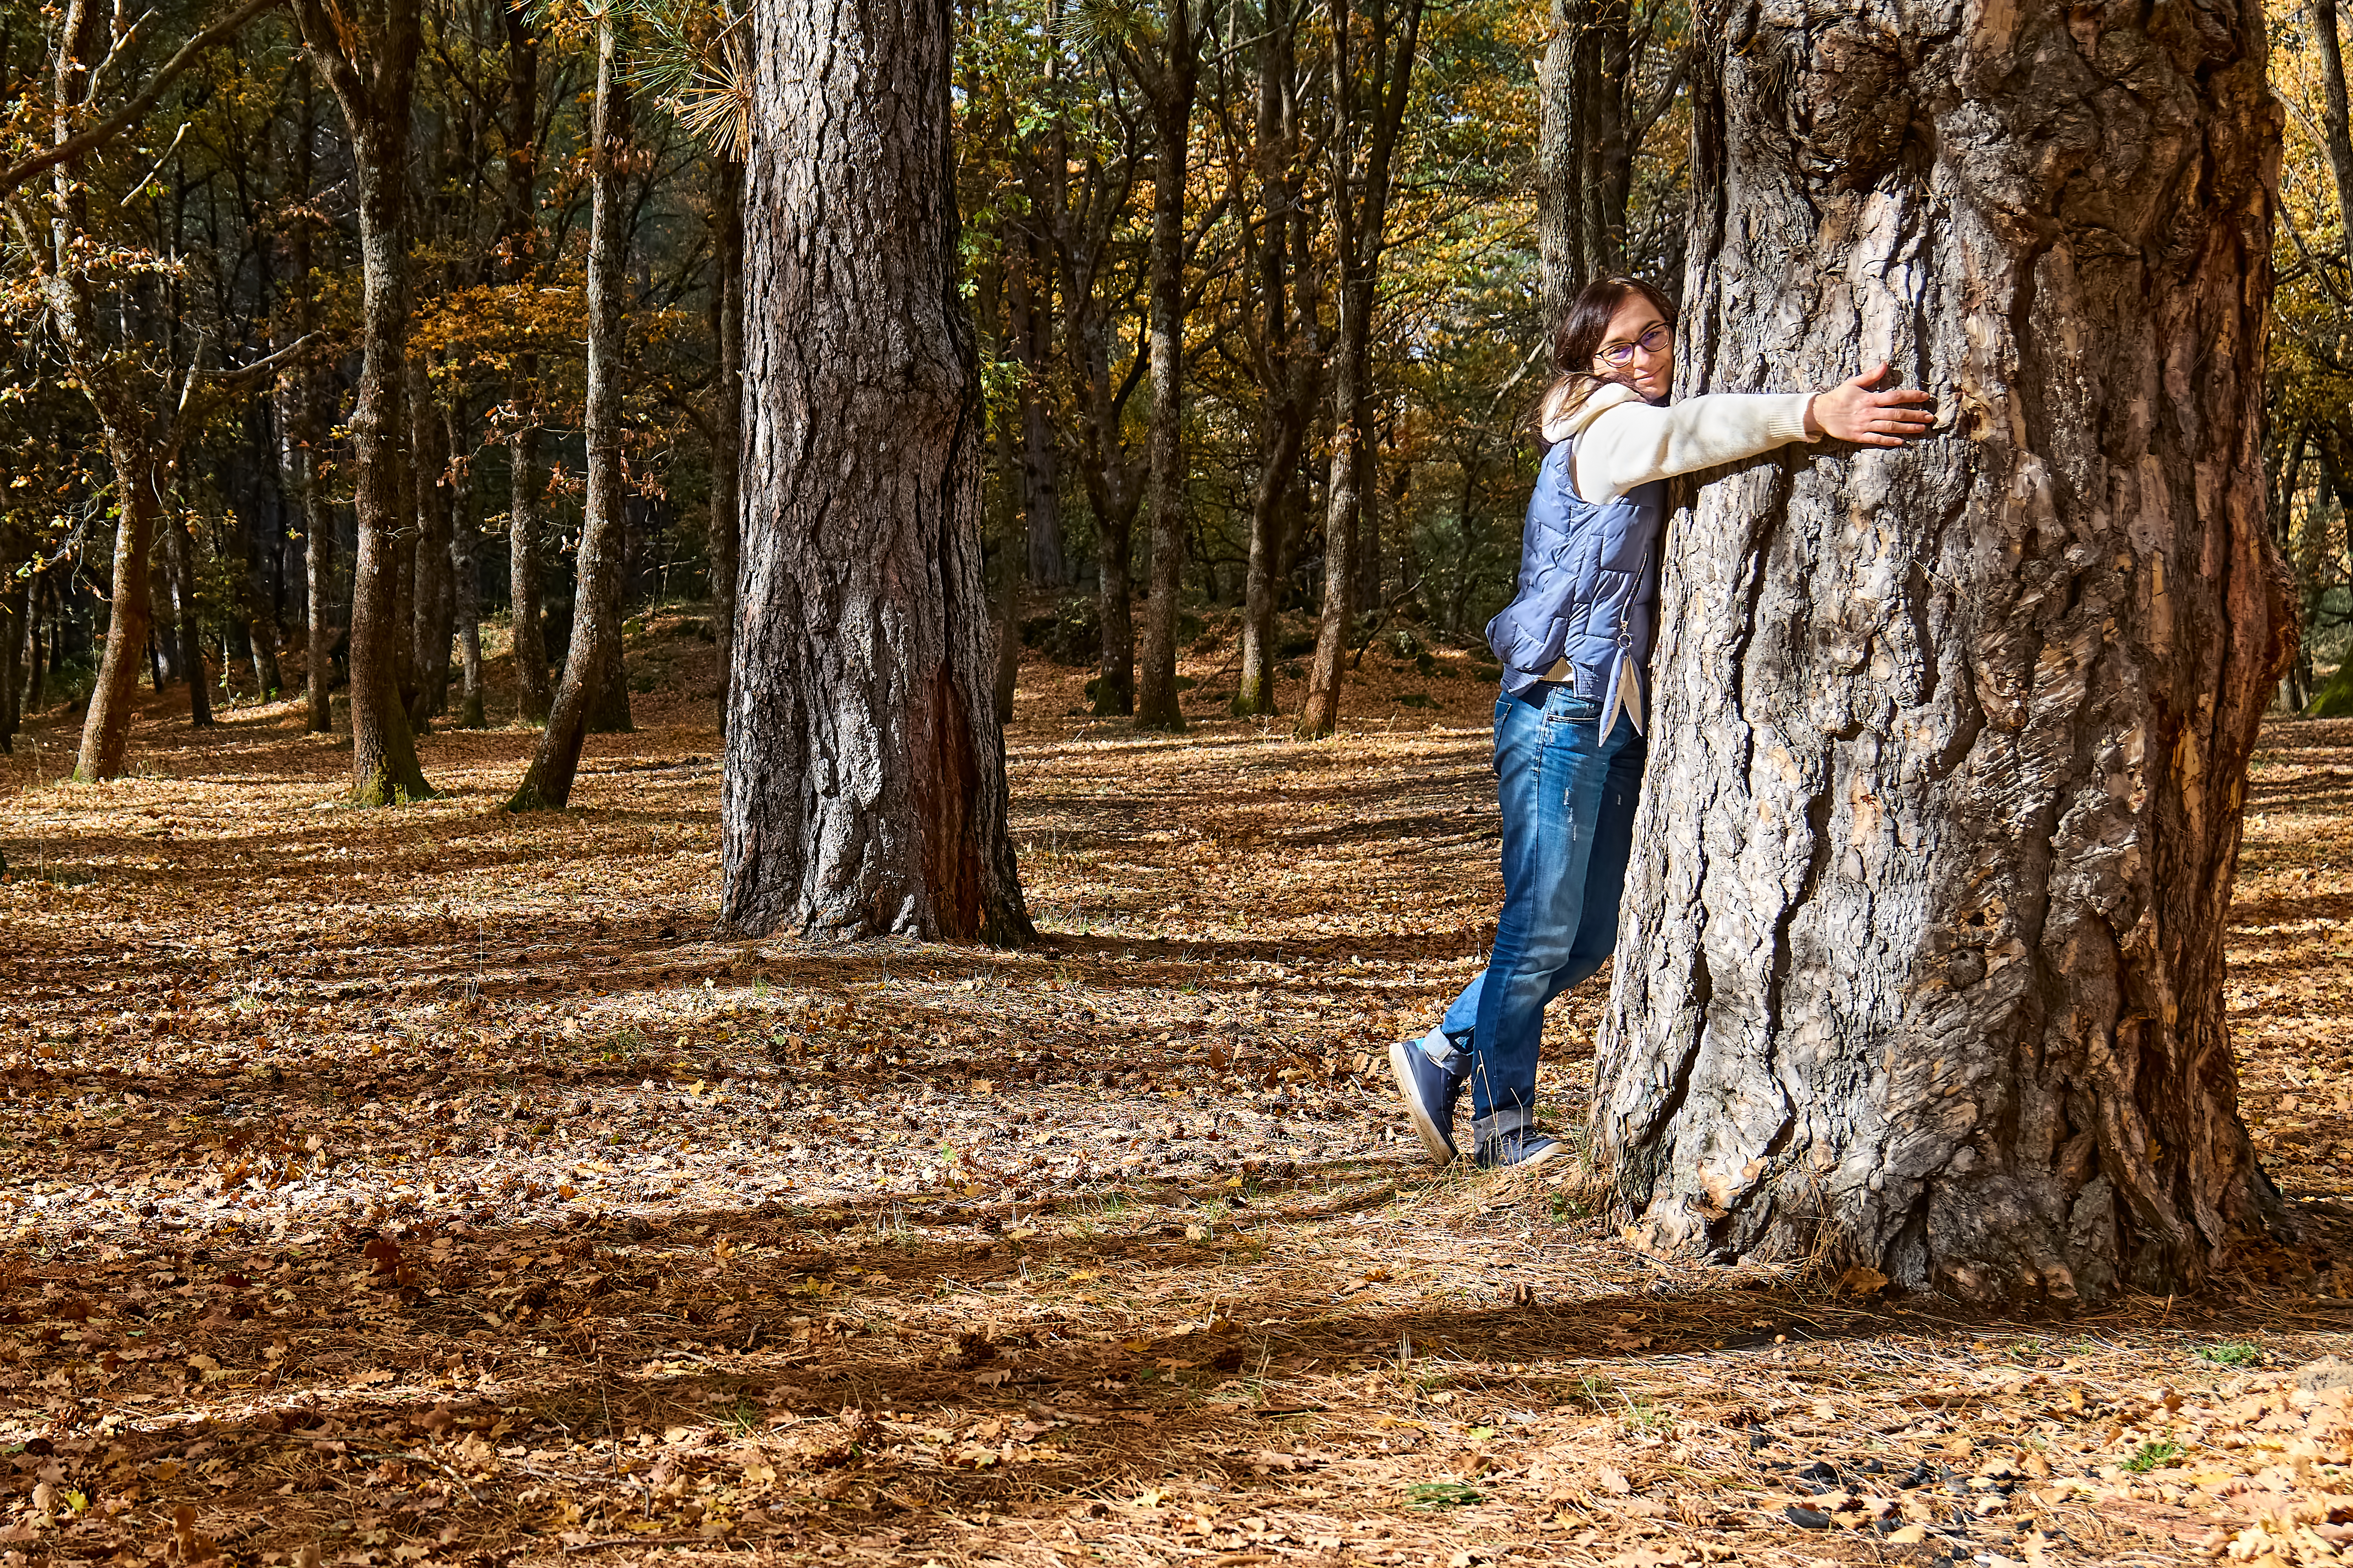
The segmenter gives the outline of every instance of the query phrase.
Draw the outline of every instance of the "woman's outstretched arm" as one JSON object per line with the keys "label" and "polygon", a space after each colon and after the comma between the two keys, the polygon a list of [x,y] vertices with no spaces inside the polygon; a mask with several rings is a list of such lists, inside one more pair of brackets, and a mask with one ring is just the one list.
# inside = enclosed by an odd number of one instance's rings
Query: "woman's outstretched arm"
{"label": "woman's outstretched arm", "polygon": [[1829,437],[1855,444],[1891,447],[1926,432],[1934,419],[1931,394],[1916,389],[1870,390],[1888,369],[1884,365],[1815,394],[1705,394],[1663,407],[1641,402],[1630,389],[1605,386],[1580,410],[1579,429],[1558,432],[1577,437],[1574,479],[1579,495],[1596,503],[1615,500],[1642,484],[1749,458],[1784,445]]}

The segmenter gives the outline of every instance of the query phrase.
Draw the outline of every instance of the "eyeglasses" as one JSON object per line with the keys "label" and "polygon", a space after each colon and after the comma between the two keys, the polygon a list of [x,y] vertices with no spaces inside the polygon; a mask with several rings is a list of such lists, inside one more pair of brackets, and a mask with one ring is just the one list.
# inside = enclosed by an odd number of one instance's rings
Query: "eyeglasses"
{"label": "eyeglasses", "polygon": [[1597,358],[1612,367],[1622,367],[1630,364],[1638,347],[1646,354],[1654,356],[1663,353],[1672,342],[1672,329],[1664,322],[1655,324],[1646,331],[1634,342],[1606,344],[1597,351]]}

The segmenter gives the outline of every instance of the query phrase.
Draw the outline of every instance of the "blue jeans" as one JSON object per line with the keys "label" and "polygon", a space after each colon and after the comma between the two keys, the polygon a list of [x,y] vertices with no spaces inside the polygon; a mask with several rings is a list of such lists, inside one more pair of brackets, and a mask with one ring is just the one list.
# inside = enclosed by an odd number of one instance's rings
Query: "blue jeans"
{"label": "blue jeans", "polygon": [[1473,1034],[1472,1061],[1446,1063],[1472,1078],[1474,1137],[1482,1141],[1532,1124],[1544,1011],[1549,1001],[1600,970],[1614,948],[1635,807],[1647,753],[1647,741],[1622,715],[1607,741],[1599,736],[1599,704],[1557,684],[1535,688],[1525,697],[1500,696],[1494,715],[1494,752],[1502,820],[1504,900],[1489,963],[1448,1008],[1440,1027],[1454,1041]]}

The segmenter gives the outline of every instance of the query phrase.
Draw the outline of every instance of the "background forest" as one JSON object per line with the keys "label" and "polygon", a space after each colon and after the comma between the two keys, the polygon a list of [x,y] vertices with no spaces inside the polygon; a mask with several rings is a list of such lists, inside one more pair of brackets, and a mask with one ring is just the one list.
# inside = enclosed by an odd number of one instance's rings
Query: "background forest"
{"label": "background forest", "polygon": [[[1353,510],[1355,550],[1342,560],[1350,639],[1469,644],[1511,588],[1521,502],[1537,454],[1526,413],[1546,378],[1544,277],[1620,267],[1679,287],[1684,191],[1683,11],[1673,0],[1382,0],[1356,11],[1356,44],[1335,67],[1329,8],[1282,0],[1131,14],[1083,0],[996,0],[962,5],[958,142],[968,298],[978,327],[990,436],[987,544],[1002,605],[1029,646],[1092,668],[1094,711],[1134,710],[1134,647],[1223,616],[1242,633],[1232,686],[1186,701],[1291,713],[1325,605],[1333,518]],[[5,353],[0,739],[27,712],[87,699],[107,617],[122,497],[144,491],[154,510],[143,679],[185,685],[193,718],[311,682],[312,727],[328,728],[349,625],[363,295],[359,172],[344,110],[305,65],[293,18],[250,2],[224,18],[170,4],[141,19],[17,5],[0,12],[0,87],[7,104]],[[398,681],[414,720],[478,724],[543,718],[569,639],[589,464],[587,305],[599,22],[577,6],[436,1],[422,11],[406,125],[407,442],[415,474],[397,577]],[[618,539],[625,605],[709,596],[723,639],[735,556],[743,34],[723,12],[651,0],[613,18],[618,276]],[[2334,6],[2274,7],[2274,76],[2289,117],[2272,379],[2270,517],[2296,574],[2307,637],[2282,703],[2314,702],[2346,641],[2353,461],[2346,212],[2353,184]],[[1328,493],[1343,369],[1358,433],[1339,510]],[[484,710],[484,656],[513,655],[521,714]],[[1181,722],[1172,692],[1146,693],[1146,721]]]}

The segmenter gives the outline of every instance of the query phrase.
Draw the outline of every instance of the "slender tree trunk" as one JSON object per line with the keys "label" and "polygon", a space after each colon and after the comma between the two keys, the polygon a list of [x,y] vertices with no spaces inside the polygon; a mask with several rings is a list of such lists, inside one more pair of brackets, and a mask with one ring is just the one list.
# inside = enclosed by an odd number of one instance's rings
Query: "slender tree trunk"
{"label": "slender tree trunk", "polygon": [[1134,703],[1134,645],[1132,596],[1133,509],[1104,509],[1097,507],[1099,653],[1096,690],[1091,711],[1101,717],[1133,713]]}
{"label": "slender tree trunk", "polygon": [[731,159],[713,160],[714,276],[713,296],[717,374],[712,416],[710,555],[720,684],[719,712],[723,727],[730,709],[742,526],[740,468],[743,437],[744,167]]}
{"label": "slender tree trunk", "polygon": [[1008,942],[1031,938],[1008,826],[1002,735],[993,714],[988,605],[982,575],[978,467],[984,437],[974,385],[975,344],[957,296],[957,227],[950,143],[951,13],[944,0],[766,0],[755,9],[753,157],[747,174],[745,539],[736,692],[729,720],[723,800],[723,921],[733,930],[861,937],[887,933]]}
{"label": "slender tree trunk", "polygon": [[1637,141],[1682,81],[1680,68],[1670,74],[1658,104],[1641,105],[1629,0],[1553,0],[1551,34],[1537,71],[1540,116],[1535,167],[1541,300],[1547,325],[1558,321],[1579,289],[1595,276],[1623,270]]}
{"label": "slender tree trunk", "polygon": [[1356,51],[1347,0],[1334,0],[1332,183],[1340,279],[1332,405],[1335,426],[1326,497],[1324,596],[1308,689],[1295,729],[1301,739],[1324,738],[1335,730],[1356,575],[1355,545],[1366,480],[1362,469],[1368,448],[1364,427],[1370,389],[1370,339],[1392,166],[1418,47],[1422,0],[1369,0],[1362,8],[1371,135],[1362,172],[1356,168]]}
{"label": "slender tree trunk", "polygon": [[413,499],[404,458],[406,302],[406,105],[403,100],[397,124],[353,133],[362,227],[363,299],[361,311],[363,362],[352,426],[358,534],[348,653],[353,753],[351,793],[356,805],[385,805],[429,796],[398,682],[398,657],[406,628],[396,615],[401,569],[406,528]]}
{"label": "slender tree trunk", "polygon": [[119,778],[126,771],[128,737],[137,668],[149,632],[149,558],[158,511],[151,456],[138,439],[125,432],[109,432],[108,443],[118,483],[118,515],[110,598],[111,616],[98,671],[91,691],[74,775],[83,783]]}
{"label": "slender tree trunk", "polygon": [[[553,694],[538,581],[538,557],[545,476],[539,458],[543,438],[540,427],[533,423],[513,432],[509,438],[511,485],[510,515],[510,584],[512,638],[520,697],[520,715],[525,722],[543,722],[552,705]],[[536,371],[535,356],[523,356],[522,374],[527,377]]]}
{"label": "slender tree trunk", "polygon": [[1366,375],[1359,386],[1359,405],[1350,423],[1356,445],[1355,473],[1358,489],[1357,525],[1354,547],[1354,609],[1362,616],[1377,613],[1384,602],[1383,589],[1387,575],[1378,479],[1379,444],[1376,439],[1368,347]]}
{"label": "slender tree trunk", "polygon": [[999,725],[1011,722],[1018,681],[1021,644],[1019,619],[1023,573],[1008,546],[998,574],[995,623],[995,650],[994,711]]}
{"label": "slender tree trunk", "polygon": [[[176,637],[181,668],[188,682],[191,727],[202,729],[214,724],[199,608],[196,601],[195,563],[195,547],[184,518],[176,513],[159,516],[158,522],[166,548],[166,568],[170,575],[171,595],[177,616]],[[227,657],[224,647],[223,670],[227,675]]]}
{"label": "slender tree trunk", "polygon": [[1186,550],[1187,465],[1183,441],[1183,352],[1187,193],[1190,127],[1199,66],[1189,0],[1166,0],[1160,58],[1142,65],[1155,132],[1155,187],[1150,258],[1149,357],[1153,403],[1147,439],[1150,479],[1149,595],[1134,718],[1138,728],[1175,731],[1185,728],[1176,679],[1176,637]]}
{"label": "slender tree trunk", "polygon": [[1111,377],[1108,343],[1111,324],[1102,301],[1073,294],[1076,302],[1070,313],[1074,362],[1080,376],[1080,423],[1085,438],[1082,453],[1082,479],[1095,519],[1097,542],[1099,651],[1092,710],[1098,716],[1126,715],[1134,710],[1134,642],[1131,604],[1133,524],[1143,496],[1120,437],[1120,412]]}
{"label": "slender tree trunk", "polygon": [[[306,669],[306,729],[314,733],[332,732],[331,681],[333,638],[332,549],[333,538],[332,523],[313,486],[306,480],[303,492],[307,636]],[[309,454],[304,454],[305,471],[309,469]]]}
{"label": "slender tree trunk", "polygon": [[27,619],[24,631],[26,642],[24,711],[28,715],[40,711],[47,704],[47,677],[54,637],[45,640],[41,634],[44,593],[42,578],[36,577],[30,588]]}
{"label": "slender tree trunk", "polygon": [[427,366],[421,355],[411,354],[408,371],[408,412],[412,427],[416,501],[415,581],[411,620],[417,693],[409,713],[413,724],[421,731],[429,717],[446,711],[454,615],[452,599],[450,446],[443,413],[433,396]]}
{"label": "slender tree trunk", "polygon": [[1553,0],[1550,35],[1537,68],[1539,121],[1535,163],[1540,298],[1546,331],[1563,318],[1571,300],[1594,270],[1584,250],[1584,227],[1578,197],[1582,162],[1579,153],[1577,56],[1583,35],[1587,0]]}
{"label": "slender tree trunk", "polygon": [[318,0],[292,0],[306,54],[314,71],[336,96],[346,121],[357,209],[362,269],[359,333],[362,357],[358,393],[351,418],[358,542],[354,564],[349,651],[353,745],[352,799],[359,805],[385,805],[429,796],[398,681],[400,648],[410,630],[396,614],[404,553],[404,533],[413,520],[414,493],[406,448],[411,434],[406,415],[408,295],[408,151],[416,61],[421,43],[419,0],[384,0],[364,26]]}
{"label": "slender tree trunk", "polygon": [[[596,81],[591,128],[592,211],[587,278],[586,507],[576,562],[575,612],[563,675],[531,765],[507,807],[510,811],[558,810],[567,805],[585,738],[591,729],[628,728],[627,687],[612,679],[622,659],[619,599],[623,510],[619,416],[627,227],[623,185],[630,133],[629,99],[621,77],[615,18],[608,7],[598,26]],[[618,722],[594,723],[615,684],[620,685]]]}
{"label": "slender tree trunk", "polygon": [[[539,398],[537,355],[519,354],[510,396],[524,420],[509,437],[510,482],[510,589],[512,644],[518,681],[520,717],[529,724],[547,719],[553,701],[538,576],[543,498],[543,438],[536,416]],[[518,286],[533,278],[535,230],[538,101],[538,44],[528,25],[528,7],[512,5],[503,10],[508,60],[510,123],[506,129],[508,163],[505,280]]]}
{"label": "slender tree trunk", "polygon": [[[459,728],[479,730],[486,727],[480,629],[481,616],[480,531],[476,515],[471,461],[460,465],[452,479],[450,562],[452,613],[460,662]],[[458,450],[464,413],[462,397],[457,405],[443,409],[445,446],[453,452]]]}
{"label": "slender tree trunk", "polygon": [[10,583],[0,595],[0,752],[13,752],[15,737],[19,730],[24,710],[26,630],[31,619],[30,583],[20,580]]}
{"label": "slender tree trunk", "polygon": [[1305,237],[1294,37],[1298,18],[1291,0],[1270,0],[1258,46],[1259,99],[1257,163],[1263,225],[1258,253],[1262,346],[1260,358],[1262,403],[1259,473],[1252,488],[1235,711],[1238,716],[1271,715],[1277,710],[1275,617],[1289,562],[1286,536],[1293,523],[1292,498],[1320,369],[1314,252]]}
{"label": "slender tree trunk", "polygon": [[[2353,124],[2348,124],[2348,90],[2339,39],[2337,0],[2309,0],[2310,30],[2321,65],[2324,93],[2324,146],[2332,174],[2341,230],[2347,246],[2353,248]],[[2348,257],[2348,281],[2353,281],[2353,257]]]}
{"label": "slender tree trunk", "polygon": [[1035,237],[1010,251],[1006,266],[1010,342],[1025,374],[1018,396],[1021,449],[1018,478],[1025,530],[1026,568],[1029,584],[1041,588],[1060,588],[1070,580],[1060,510],[1060,452],[1044,390],[1053,354],[1052,291],[1045,283],[1050,272]]}
{"label": "slender tree trunk", "polygon": [[248,555],[244,580],[246,626],[254,661],[257,683],[263,700],[275,699],[284,688],[278,655],[278,627],[270,611],[269,599],[259,556]]}
{"label": "slender tree trunk", "polygon": [[2086,13],[2038,0],[1958,26],[1929,0],[1795,26],[1716,2],[1699,18],[1693,240],[1681,391],[1822,385],[1885,358],[1938,394],[1950,434],[1899,452],[1827,449],[1750,466],[1705,488],[1670,537],[1646,782],[1594,1100],[1595,1150],[1649,1244],[1715,1258],[1809,1257],[1976,1301],[2195,1289],[2281,1210],[2241,1124],[2224,1002],[2223,941],[2251,746],[2294,637],[2282,573],[2264,530],[2261,430],[2280,110],[2266,89],[2263,14]]}
{"label": "slender tree trunk", "polygon": [[175,574],[171,570],[167,548],[163,568],[151,575],[149,604],[151,627],[162,626],[166,634],[159,640],[151,630],[149,656],[152,690],[160,695],[169,684],[177,683],[182,678],[183,660],[180,651]]}

